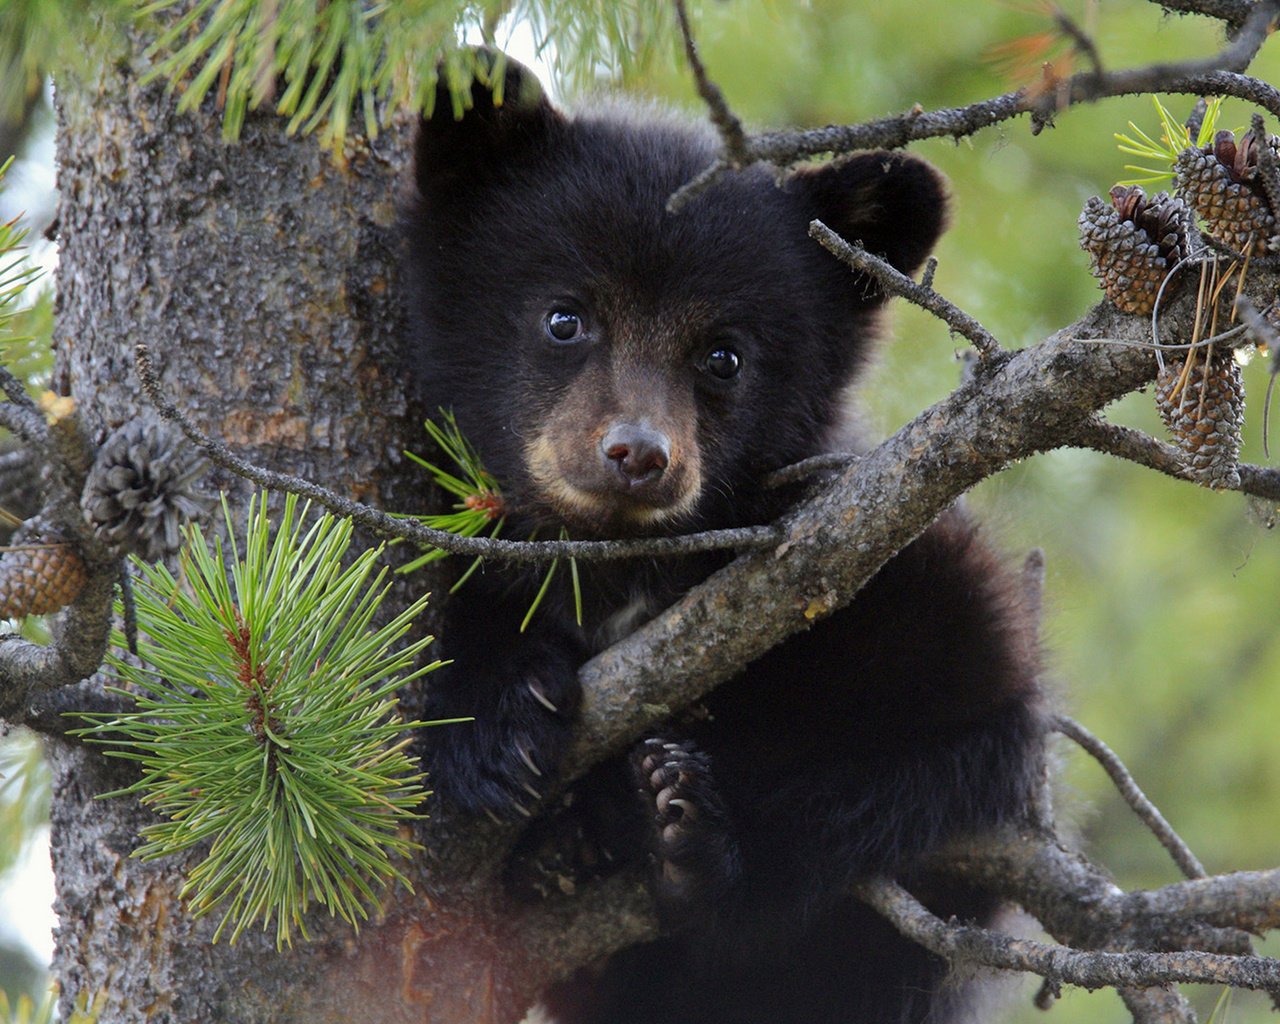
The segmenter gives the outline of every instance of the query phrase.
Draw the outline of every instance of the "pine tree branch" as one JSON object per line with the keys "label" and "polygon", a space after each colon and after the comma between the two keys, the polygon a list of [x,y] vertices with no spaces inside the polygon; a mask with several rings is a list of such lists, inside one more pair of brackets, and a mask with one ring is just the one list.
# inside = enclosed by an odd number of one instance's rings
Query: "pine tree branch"
{"label": "pine tree branch", "polygon": [[[1108,423],[1099,416],[1084,421],[1064,446],[1086,448],[1130,461],[1181,480],[1187,480],[1186,465],[1182,453],[1173,445],[1132,428]],[[1238,490],[1242,493],[1280,503],[1280,470],[1248,464],[1240,464],[1240,483]]]}
{"label": "pine tree branch", "polygon": [[[848,602],[881,565],[918,535],[968,488],[1015,460],[1062,446],[1121,445],[1126,456],[1149,461],[1166,471],[1173,465],[1170,447],[1103,424],[1096,414],[1109,402],[1148,383],[1156,374],[1147,322],[1103,304],[1042,343],[1005,356],[842,471],[815,486],[814,494],[779,523],[784,538],[768,550],[746,553],[695,588],[668,611],[593,659],[579,673],[585,693],[581,728],[566,769],[571,776],[630,741],[678,708],[692,702],[790,635]],[[1185,296],[1162,311],[1162,330],[1168,337],[1192,335],[1193,303]],[[1241,490],[1265,496],[1280,482],[1271,470],[1242,470]],[[1255,295],[1265,295],[1275,276],[1258,267],[1248,288]],[[1089,340],[1101,337],[1119,342],[1102,346]]]}
{"label": "pine tree branch", "polygon": [[1031,116],[1033,135],[1052,122],[1054,115],[1072,106],[1127,95],[1156,92],[1200,95],[1226,95],[1246,99],[1280,117],[1280,92],[1265,83],[1242,74],[1270,34],[1280,13],[1280,2],[1261,0],[1252,5],[1229,44],[1212,57],[1175,63],[1160,63],[1110,72],[1091,70],[1074,74],[1057,88],[1040,92],[1026,88],[960,107],[929,111],[917,108],[900,115],[852,125],[750,135],[732,153],[728,149],[710,166],[671,196],[667,207],[674,212],[736,168],[758,161],[784,168],[821,154],[843,154],[859,150],[900,148],[914,141],[940,137],[963,138],[1027,113]]}
{"label": "pine tree branch", "polygon": [[46,467],[50,487],[40,515],[58,528],[75,547],[87,570],[87,582],[71,604],[51,620],[51,641],[46,645],[36,644],[16,634],[0,634],[0,719],[19,725],[29,717],[33,700],[41,693],[81,681],[94,673],[102,662],[109,638],[115,583],[119,570],[119,558],[96,538],[81,514],[78,500],[94,455],[75,412],[46,416],[24,403],[0,402],[0,423],[13,429],[16,423],[24,428],[14,431],[30,442],[33,458]]}
{"label": "pine tree branch", "polygon": [[1080,948],[1173,949],[1198,947],[1215,951],[1241,950],[1243,932],[1260,933],[1280,927],[1280,869],[1237,872],[1178,882],[1152,890],[1122,891],[1111,877],[1051,833],[1031,828],[1006,830],[954,844],[928,858],[929,869],[981,887],[1020,904],[1059,941]]}
{"label": "pine tree branch", "polygon": [[1255,5],[1251,0],[1152,0],[1167,12],[1181,14],[1198,14],[1222,21],[1232,31],[1238,30],[1247,20]]}
{"label": "pine tree branch", "polygon": [[0,403],[0,426],[10,431],[16,436],[29,444],[43,446],[48,441],[48,431],[43,419],[38,412],[31,408],[10,402]]}
{"label": "pine tree branch", "polygon": [[1194,1009],[1174,985],[1144,989],[1126,988],[1119,989],[1118,993],[1130,1013],[1135,1024],[1199,1024]]}
{"label": "pine tree branch", "polygon": [[1226,984],[1235,987],[1269,991],[1280,986],[1280,962],[1266,958],[1199,952],[1127,952],[1085,951],[1016,938],[984,928],[945,922],[934,915],[895,881],[879,877],[859,885],[857,895],[893,923],[902,934],[949,960],[1029,973],[1086,988],[1141,988],[1178,983]]}
{"label": "pine tree branch", "polygon": [[533,905],[524,910],[513,923],[522,948],[535,950],[551,964],[588,964],[628,946],[658,938],[658,928],[652,893],[642,869],[622,872],[586,888],[574,897]]}
{"label": "pine tree branch", "polygon": [[27,393],[23,383],[7,368],[0,366],[0,386],[8,400],[18,407],[34,412],[36,407],[34,402]]}

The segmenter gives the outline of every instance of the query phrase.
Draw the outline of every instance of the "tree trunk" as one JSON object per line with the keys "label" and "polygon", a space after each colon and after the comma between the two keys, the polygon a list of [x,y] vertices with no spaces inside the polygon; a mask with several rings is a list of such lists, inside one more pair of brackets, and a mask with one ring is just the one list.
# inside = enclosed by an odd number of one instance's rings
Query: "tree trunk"
{"label": "tree trunk", "polygon": [[[201,427],[258,463],[307,477],[354,498],[392,509],[411,509],[416,486],[399,453],[423,438],[411,412],[402,360],[395,227],[407,147],[403,125],[372,142],[352,141],[339,162],[313,138],[288,137],[281,118],[251,115],[238,145],[221,142],[219,117],[211,102],[192,115],[175,114],[176,98],[158,85],[140,85],[140,60],[105,69],[96,80],[59,82],[61,210],[56,386],[74,396],[95,440],[138,413],[144,403],[133,367],[133,345],[147,342],[168,395]],[[56,777],[52,818],[59,926],[55,967],[67,1008],[78,993],[102,994],[104,1022],[152,1022],[483,1022],[518,1019],[547,970],[548,950],[539,951],[537,970],[525,969],[494,895],[501,846],[434,819],[417,838],[433,850],[405,868],[416,890],[387,889],[381,913],[359,931],[317,914],[309,924],[313,939],[279,953],[267,932],[211,944],[217,916],[195,921],[177,897],[184,877],[181,857],[146,864],[130,857],[149,814],[131,798],[92,799],[131,780],[118,764],[74,741],[55,739],[48,746]],[[241,510],[249,489],[237,478],[213,476]]]}

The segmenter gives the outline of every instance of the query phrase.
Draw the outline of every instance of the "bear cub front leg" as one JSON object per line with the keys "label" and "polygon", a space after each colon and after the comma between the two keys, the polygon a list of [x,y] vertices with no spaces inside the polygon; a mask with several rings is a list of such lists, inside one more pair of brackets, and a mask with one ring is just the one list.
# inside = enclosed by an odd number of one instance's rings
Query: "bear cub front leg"
{"label": "bear cub front leg", "polygon": [[642,744],[633,755],[633,773],[652,822],[652,850],[655,863],[656,899],[668,926],[690,923],[702,912],[711,911],[741,877],[741,858],[731,815],[716,784],[710,758],[692,742],[653,737]]}
{"label": "bear cub front leg", "polygon": [[427,738],[432,785],[447,801],[471,813],[481,812],[501,818],[529,817],[561,760],[581,700],[577,674],[578,654],[556,643],[531,641],[516,649],[456,650],[457,663],[441,670],[434,681],[428,715],[436,719],[470,717],[474,720],[432,730]]}

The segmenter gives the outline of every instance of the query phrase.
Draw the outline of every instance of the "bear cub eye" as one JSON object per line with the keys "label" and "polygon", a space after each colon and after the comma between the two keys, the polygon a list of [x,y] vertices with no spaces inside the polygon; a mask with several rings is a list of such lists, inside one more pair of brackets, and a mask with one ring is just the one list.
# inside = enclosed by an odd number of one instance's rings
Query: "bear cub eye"
{"label": "bear cub eye", "polygon": [[741,369],[742,361],[737,352],[731,348],[722,346],[714,349],[706,357],[703,363],[703,369],[712,376],[718,379],[727,381],[737,376]]}
{"label": "bear cub eye", "polygon": [[544,330],[551,341],[558,344],[567,344],[578,340],[585,334],[585,328],[581,316],[576,313],[566,309],[552,309],[544,319]]}

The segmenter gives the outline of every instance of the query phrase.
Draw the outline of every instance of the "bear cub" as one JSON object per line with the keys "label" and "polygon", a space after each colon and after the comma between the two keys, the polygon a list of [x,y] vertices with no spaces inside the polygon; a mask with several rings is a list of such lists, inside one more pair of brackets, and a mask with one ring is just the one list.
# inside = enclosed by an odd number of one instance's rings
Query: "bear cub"
{"label": "bear cub", "polygon": [[[480,82],[460,120],[444,93],[418,133],[413,204],[407,215],[412,369],[425,412],[447,407],[504,492],[509,536],[636,537],[768,523],[797,495],[761,484],[766,473],[847,443],[847,394],[867,358],[885,296],[810,240],[806,227],[815,217],[911,274],[931,251],[945,221],[944,185],[927,163],[901,153],[871,152],[797,171],[780,183],[763,167],[732,174],[671,215],[666,199],[716,158],[714,133],[666,114],[620,107],[571,117],[552,106],[527,68],[501,62],[501,102]],[[1033,629],[1015,584],[960,512],[950,512],[882,569],[848,606],[764,656],[622,761],[593,772],[573,805],[612,860],[650,861],[663,938],[622,952],[549,991],[546,1009],[560,1024],[883,1024],[964,1019],[964,987],[946,980],[944,963],[903,939],[849,894],[859,878],[887,872],[913,888],[938,913],[983,921],[997,908],[989,896],[942,883],[918,870],[922,856],[955,836],[991,828],[1024,812],[1037,778],[1043,730]],[[569,588],[553,587],[524,634],[519,629],[546,569],[488,563],[447,602],[440,640],[453,663],[430,678],[432,717],[474,716],[474,723],[427,732],[432,783],[441,798],[474,813],[527,817],[558,766],[579,706],[577,668],[726,562],[715,555],[580,563],[583,621],[579,626]]]}

